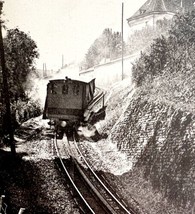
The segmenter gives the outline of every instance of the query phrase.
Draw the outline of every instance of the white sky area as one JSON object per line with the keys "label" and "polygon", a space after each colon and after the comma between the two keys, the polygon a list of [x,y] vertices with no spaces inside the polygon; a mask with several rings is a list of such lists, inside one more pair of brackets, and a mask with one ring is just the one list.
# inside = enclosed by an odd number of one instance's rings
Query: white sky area
{"label": "white sky area", "polygon": [[62,54],[64,57],[64,64],[72,62],[78,62],[82,60],[89,47],[94,41],[94,40],[100,36],[105,28],[111,28],[115,31],[121,31],[122,3],[124,1],[124,39],[130,30],[127,24],[126,19],[133,15],[146,0],[123,0],[125,1],[117,0],[42,0],[6,0],[3,7],[4,15],[4,19],[7,20],[6,25],[9,29],[17,27],[22,31],[29,34],[31,37],[37,44],[40,56],[36,63],[36,68],[43,69],[43,63],[46,63],[48,69],[58,70],[62,64]]}

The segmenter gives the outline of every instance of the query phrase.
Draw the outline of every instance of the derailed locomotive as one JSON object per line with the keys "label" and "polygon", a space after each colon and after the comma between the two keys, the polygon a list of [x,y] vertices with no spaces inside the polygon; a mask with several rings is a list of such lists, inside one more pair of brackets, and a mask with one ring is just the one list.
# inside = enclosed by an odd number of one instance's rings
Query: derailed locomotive
{"label": "derailed locomotive", "polygon": [[105,118],[105,111],[106,107],[104,105],[104,101],[105,91],[99,88],[95,87],[95,79],[84,80],[78,79],[71,79],[66,77],[65,79],[60,79],[50,80],[47,86],[47,93],[43,115],[43,119],[50,119],[52,123],[54,123],[59,136],[57,137],[61,138],[63,134],[59,134],[60,133],[65,132],[69,133],[78,128],[79,126],[89,124],[93,125],[96,122]]}

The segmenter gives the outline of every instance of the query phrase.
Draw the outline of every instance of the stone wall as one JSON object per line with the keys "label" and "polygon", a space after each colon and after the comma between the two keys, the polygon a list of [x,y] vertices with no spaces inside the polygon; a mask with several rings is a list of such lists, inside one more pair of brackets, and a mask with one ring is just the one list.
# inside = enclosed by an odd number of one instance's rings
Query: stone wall
{"label": "stone wall", "polygon": [[117,143],[119,149],[125,152],[128,156],[130,161],[132,161],[134,166],[132,170],[138,169],[139,168],[144,169],[144,176],[152,182],[152,186],[163,194],[167,198],[176,205],[178,205],[186,209],[191,210],[193,209],[195,198],[195,119],[195,115],[189,112],[185,112],[163,104],[156,104],[146,101],[144,101],[140,98],[134,98],[120,119],[118,123],[112,130],[111,137],[114,143]]}
{"label": "stone wall", "polygon": [[[92,69],[89,69],[85,71],[81,71],[79,75],[82,77],[83,76],[85,77],[96,78],[96,84],[98,87],[102,87],[106,88],[113,84],[122,80],[122,62],[120,57],[119,59],[118,59],[105,63],[96,66]],[[128,78],[132,79],[132,71],[131,73],[132,66],[135,61],[139,56],[140,53],[136,53],[136,54],[124,57],[123,62],[123,79]]]}

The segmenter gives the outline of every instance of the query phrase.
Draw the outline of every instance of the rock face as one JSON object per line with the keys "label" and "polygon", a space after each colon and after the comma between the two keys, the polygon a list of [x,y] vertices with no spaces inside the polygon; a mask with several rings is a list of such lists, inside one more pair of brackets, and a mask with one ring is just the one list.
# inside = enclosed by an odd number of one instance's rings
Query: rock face
{"label": "rock face", "polygon": [[118,145],[119,149],[125,151],[133,165],[132,171],[139,169],[142,169],[145,178],[150,180],[154,188],[158,190],[167,198],[176,205],[189,210],[193,209],[195,198],[195,185],[194,181],[195,177],[195,115],[189,112],[185,112],[163,104],[155,104],[147,101],[143,101],[141,98],[134,98],[115,127],[112,131],[111,136],[112,140]]}

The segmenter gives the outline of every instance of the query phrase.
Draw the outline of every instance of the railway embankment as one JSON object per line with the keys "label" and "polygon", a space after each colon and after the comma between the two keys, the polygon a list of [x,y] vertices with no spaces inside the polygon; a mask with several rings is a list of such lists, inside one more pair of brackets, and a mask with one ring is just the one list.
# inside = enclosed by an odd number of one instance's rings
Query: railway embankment
{"label": "railway embankment", "polygon": [[126,109],[119,119],[117,123],[111,131],[111,141],[116,144],[120,151],[125,152],[130,162],[132,162],[132,169],[118,177],[118,186],[127,201],[132,197],[140,203],[148,213],[194,213],[195,189],[194,177],[195,173],[195,115],[192,111],[188,111],[187,108],[180,108],[176,105],[171,105],[170,102],[157,102],[156,100],[147,98],[139,90],[134,96]]}

